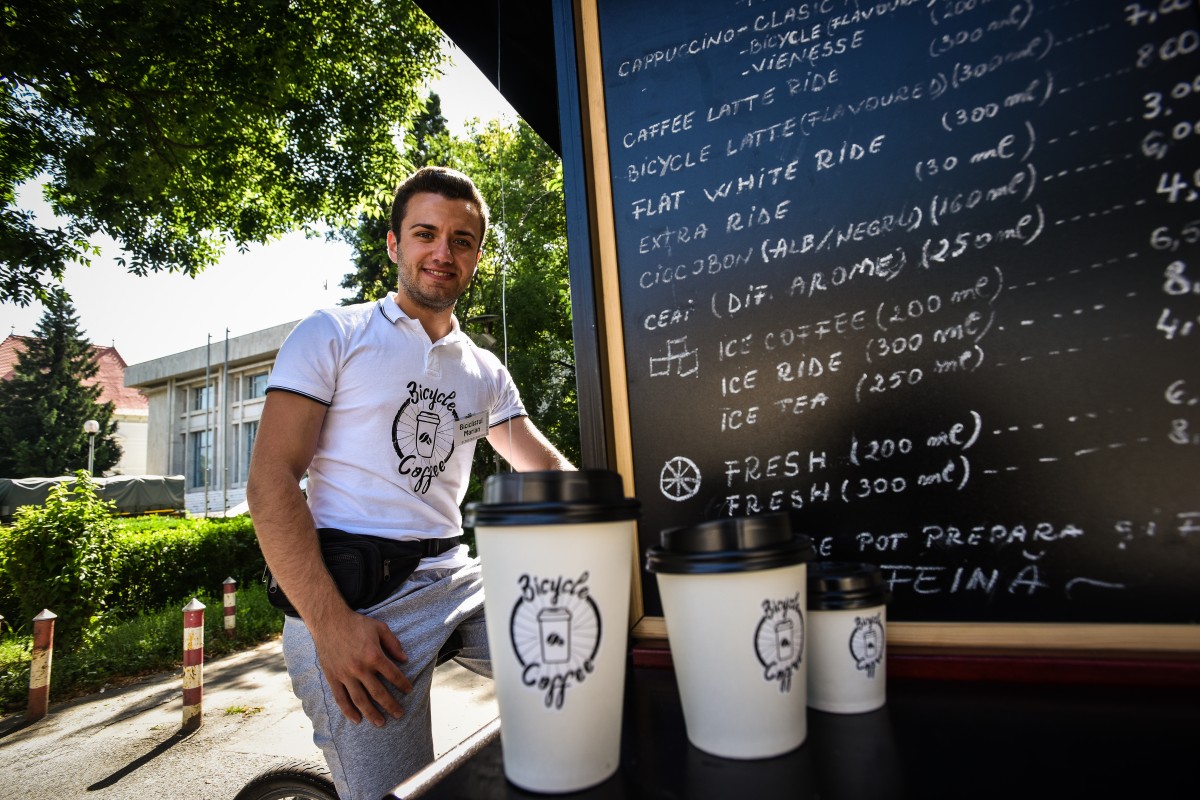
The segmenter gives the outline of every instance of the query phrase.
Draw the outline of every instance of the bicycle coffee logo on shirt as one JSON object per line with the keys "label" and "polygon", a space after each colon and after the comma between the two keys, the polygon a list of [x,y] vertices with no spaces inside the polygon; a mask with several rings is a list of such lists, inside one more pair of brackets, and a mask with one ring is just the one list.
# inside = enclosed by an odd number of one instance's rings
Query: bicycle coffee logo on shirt
{"label": "bicycle coffee logo on shirt", "polygon": [[781,693],[790,693],[793,676],[801,664],[804,646],[804,622],[800,607],[800,597],[798,593],[794,597],[777,600],[766,599],[762,603],[763,615],[755,631],[754,644],[757,657],[763,668],[763,679],[769,682],[777,682]]}
{"label": "bicycle coffee logo on shirt", "polygon": [[407,385],[408,397],[395,416],[392,426],[392,439],[394,448],[400,459],[398,470],[400,474],[411,477],[413,491],[421,495],[427,493],[434,479],[443,472],[454,450],[456,424],[458,416],[455,406],[456,392],[447,393],[411,380]]}
{"label": "bicycle coffee logo on shirt", "polygon": [[855,617],[855,628],[851,634],[849,648],[858,670],[867,672],[868,679],[874,679],[876,669],[883,659],[885,646],[885,635],[881,613],[871,617]]}
{"label": "bicycle coffee logo on shirt", "polygon": [[549,578],[525,574],[518,579],[520,595],[513,609],[510,622],[510,634],[514,652],[522,668],[522,684],[544,694],[546,708],[562,709],[568,689],[584,682],[593,671],[601,637],[601,616],[587,585],[589,573],[585,572],[573,579],[561,576]]}

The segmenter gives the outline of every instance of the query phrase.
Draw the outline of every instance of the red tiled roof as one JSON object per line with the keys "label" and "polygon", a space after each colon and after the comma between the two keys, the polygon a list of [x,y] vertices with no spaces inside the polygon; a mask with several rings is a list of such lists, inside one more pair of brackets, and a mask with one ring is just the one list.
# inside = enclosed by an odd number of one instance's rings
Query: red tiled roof
{"label": "red tiled roof", "polygon": [[25,336],[8,335],[0,344],[0,379],[7,380],[17,364],[18,356],[25,348],[24,342]]}
{"label": "red tiled roof", "polygon": [[[111,401],[117,409],[148,409],[148,400],[139,390],[124,386],[124,372],[127,364],[115,348],[92,345],[93,355],[99,367],[97,375],[88,381],[89,385],[101,385],[101,402]],[[9,380],[16,366],[19,354],[25,350],[28,337],[9,335],[0,344],[0,380]]]}

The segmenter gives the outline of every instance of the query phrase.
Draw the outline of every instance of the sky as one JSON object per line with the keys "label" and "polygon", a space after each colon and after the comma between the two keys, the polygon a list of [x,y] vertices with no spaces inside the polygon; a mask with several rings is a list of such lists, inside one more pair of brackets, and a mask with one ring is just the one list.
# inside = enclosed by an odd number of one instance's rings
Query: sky
{"label": "sky", "polygon": [[[339,285],[351,268],[352,252],[348,245],[296,233],[266,246],[255,246],[243,254],[230,247],[221,261],[194,278],[162,271],[141,278],[127,273],[114,262],[119,252],[112,240],[94,239],[104,252],[88,267],[69,264],[62,284],[72,296],[84,335],[95,345],[114,346],[129,365],[206,345],[210,334],[214,343],[246,334],[304,317],[314,309],[336,305],[350,293]],[[460,50],[451,49],[453,64],[431,87],[441,97],[442,111],[452,132],[460,132],[469,119],[516,118],[516,113]],[[37,302],[25,307],[0,302],[0,335],[32,335],[44,310]],[[35,188],[20,197],[25,208],[46,209]],[[51,218],[47,209],[42,220],[47,226]]]}

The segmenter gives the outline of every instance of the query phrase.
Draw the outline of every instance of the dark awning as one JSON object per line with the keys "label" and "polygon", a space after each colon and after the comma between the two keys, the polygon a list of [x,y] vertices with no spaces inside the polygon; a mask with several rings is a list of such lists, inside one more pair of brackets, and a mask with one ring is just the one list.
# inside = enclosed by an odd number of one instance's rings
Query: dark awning
{"label": "dark awning", "polygon": [[561,156],[561,146],[558,114],[555,51],[551,0],[469,0],[452,3],[433,0],[416,0],[417,4],[446,34],[500,92],[527,123]]}

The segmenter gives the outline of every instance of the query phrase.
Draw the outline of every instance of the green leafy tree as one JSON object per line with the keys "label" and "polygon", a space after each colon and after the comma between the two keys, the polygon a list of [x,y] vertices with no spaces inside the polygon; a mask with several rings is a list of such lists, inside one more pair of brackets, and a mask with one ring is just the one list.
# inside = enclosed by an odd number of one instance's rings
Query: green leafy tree
{"label": "green leafy tree", "polygon": [[94,418],[101,427],[95,437],[94,472],[101,475],[119,461],[122,452],[114,436],[113,403],[100,401],[101,386],[90,382],[99,371],[93,347],[81,331],[73,304],[60,289],[49,294],[46,309],[32,337],[25,340],[26,349],[19,354],[12,379],[0,383],[0,476],[11,478],[60,476],[87,465],[90,439],[83,429],[84,422]]}
{"label": "green leafy tree", "polygon": [[[357,0],[228,2],[223,0],[116,2],[109,0],[15,0],[0,8],[0,297],[23,305],[43,296],[71,261],[87,263],[96,250],[87,242],[97,232],[112,236],[129,256],[125,266],[137,274],[169,268],[193,275],[218,260],[226,244],[266,243],[291,230],[350,224],[363,209],[376,207],[405,170],[395,139],[402,124],[420,104],[419,88],[440,67],[442,34],[411,0]],[[63,224],[45,229],[18,202],[16,189],[28,182],[43,182],[45,197]]]}
{"label": "green leafy tree", "polygon": [[457,317],[477,340],[485,333],[497,340],[492,349],[506,361],[527,407],[542,432],[578,465],[580,456],[562,166],[554,151],[522,120],[512,127],[493,120],[466,139],[454,141],[451,165],[472,176],[491,206],[492,222],[478,274],[456,309]]}
{"label": "green leafy tree", "polygon": [[[397,287],[397,267],[388,257],[386,246],[392,197],[390,193],[371,213],[361,214],[357,226],[343,230],[340,235],[354,250],[354,271],[344,277],[340,287],[353,290],[353,294],[341,302],[346,305],[374,300],[384,296]],[[405,159],[414,169],[424,166],[445,164],[449,157],[450,139],[439,96],[431,92],[423,108],[415,117],[406,137]]]}
{"label": "green leafy tree", "polygon": [[340,287],[352,290],[353,294],[341,301],[342,306],[371,301],[382,297],[397,287],[397,267],[389,259],[386,247],[386,238],[390,226],[385,208],[381,206],[374,214],[363,214],[355,227],[342,229],[340,237],[352,246],[354,271],[344,276]]}
{"label": "green leafy tree", "polygon": [[112,516],[116,506],[99,498],[94,483],[85,471],[78,471],[75,481],[60,483],[51,490],[46,502],[40,506],[23,506],[17,510],[13,527],[0,531],[0,569],[11,583],[20,602],[22,618],[29,621],[44,608],[58,615],[55,632],[57,642],[71,642],[93,623],[103,610],[113,579],[112,555],[116,526]]}

